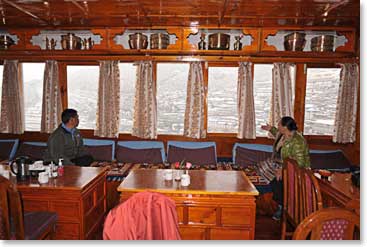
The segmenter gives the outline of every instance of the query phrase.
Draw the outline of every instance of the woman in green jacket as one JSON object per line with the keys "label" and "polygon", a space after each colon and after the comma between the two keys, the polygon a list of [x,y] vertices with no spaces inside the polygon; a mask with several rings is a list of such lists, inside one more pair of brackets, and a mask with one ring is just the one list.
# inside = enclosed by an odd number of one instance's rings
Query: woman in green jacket
{"label": "woman in green jacket", "polygon": [[[288,116],[281,119],[278,123],[278,128],[269,125],[261,126],[262,129],[270,132],[275,138],[276,142],[275,147],[276,157],[278,157],[280,162],[288,158],[295,159],[300,167],[310,168],[310,159],[308,146],[306,141],[300,132],[297,131],[298,128],[294,119]],[[273,216],[273,219],[279,220],[281,215],[283,199],[283,183],[281,178],[282,170],[281,168],[275,171],[276,176],[270,183],[273,193],[273,199],[279,204],[278,209]]]}

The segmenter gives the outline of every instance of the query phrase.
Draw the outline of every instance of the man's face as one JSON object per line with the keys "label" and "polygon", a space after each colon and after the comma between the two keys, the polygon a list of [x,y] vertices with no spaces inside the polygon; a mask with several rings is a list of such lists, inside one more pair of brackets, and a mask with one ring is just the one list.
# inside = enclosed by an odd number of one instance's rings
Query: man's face
{"label": "man's face", "polygon": [[74,128],[76,128],[79,124],[79,115],[76,115],[76,117],[71,118],[71,120],[73,124]]}

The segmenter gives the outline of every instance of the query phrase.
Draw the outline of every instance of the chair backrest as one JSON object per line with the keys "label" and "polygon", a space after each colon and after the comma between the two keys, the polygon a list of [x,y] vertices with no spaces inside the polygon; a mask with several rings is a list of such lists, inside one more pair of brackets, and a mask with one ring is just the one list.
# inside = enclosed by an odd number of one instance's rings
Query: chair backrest
{"label": "chair backrest", "polygon": [[272,145],[255,144],[247,143],[235,143],[232,150],[232,158],[233,156],[232,162],[236,164],[243,165],[255,165],[259,162],[271,157],[273,149]]}
{"label": "chair backrest", "polygon": [[83,138],[83,141],[84,145],[89,153],[93,156],[94,160],[101,161],[111,161],[115,159],[115,141],[112,140],[94,139]]}
{"label": "chair backrest", "polygon": [[311,214],[302,221],[298,226],[295,231],[293,235],[293,240],[304,240],[308,239],[313,240],[350,240],[354,239],[356,228],[359,230],[360,228],[360,220],[358,216],[353,212],[346,209],[338,208],[326,208],[317,211]]}
{"label": "chair backrest", "polygon": [[178,219],[175,202],[167,196],[159,193],[144,191],[145,192],[136,193],[126,201],[112,209],[107,216],[104,223],[103,238],[105,240],[179,240],[180,236],[178,224]]}
{"label": "chair backrest", "polygon": [[299,204],[300,198],[300,183],[299,181],[300,177],[300,173],[298,165],[295,160],[289,159],[285,159],[283,166],[283,205],[284,209],[283,212],[286,213],[286,217],[296,226],[300,221],[299,212],[300,208]]}
{"label": "chair backrest", "polygon": [[202,165],[209,164],[216,165],[217,161],[216,148],[216,142],[197,142],[175,141],[167,141],[167,161],[171,163],[179,161],[179,162],[184,159],[189,162],[193,163],[195,165]]}
{"label": "chair backrest", "polygon": [[4,159],[12,160],[14,157],[16,153],[19,143],[19,139],[4,139],[0,140],[0,160],[6,160]]}
{"label": "chair backrest", "polygon": [[[23,212],[20,194],[16,189],[16,188],[9,180],[4,177],[0,175],[0,212],[1,210],[0,217],[0,227],[0,239],[5,239],[9,240],[15,237],[15,239],[20,240],[24,239],[24,229]],[[13,222],[15,230],[15,236],[12,236],[11,231],[11,221]]]}
{"label": "chair backrest", "polygon": [[323,205],[321,192],[317,178],[315,177],[310,169],[301,168],[299,169],[300,175],[300,188],[301,192],[300,197],[300,222],[309,215],[314,212],[323,208]]}
{"label": "chair backrest", "polygon": [[347,159],[342,150],[318,150],[310,149],[309,151],[311,164],[311,168],[314,169],[336,169],[334,170],[343,169],[349,169],[352,165],[352,163]]}
{"label": "chair backrest", "polygon": [[16,154],[16,157],[21,156],[27,156],[35,160],[41,160],[44,158],[44,154],[47,148],[47,143],[45,142],[22,142],[20,145],[18,150]]}
{"label": "chair backrest", "polygon": [[132,163],[163,163],[165,160],[165,151],[163,142],[157,141],[118,141],[116,151],[116,158],[119,162]]}

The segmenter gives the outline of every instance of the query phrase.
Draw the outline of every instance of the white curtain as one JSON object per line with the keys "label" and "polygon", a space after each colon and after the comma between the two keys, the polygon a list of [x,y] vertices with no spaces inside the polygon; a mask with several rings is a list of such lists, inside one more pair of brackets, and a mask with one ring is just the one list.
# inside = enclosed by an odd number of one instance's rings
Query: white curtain
{"label": "white curtain", "polygon": [[269,124],[276,127],[279,121],[282,117],[287,116],[293,117],[293,107],[292,96],[293,92],[292,88],[291,71],[292,64],[286,63],[274,63],[272,78],[272,89],[271,106],[269,120]]}
{"label": "white curtain", "polygon": [[184,136],[195,138],[206,138],[206,130],[204,127],[204,123],[205,91],[203,75],[203,71],[201,62],[191,62],[190,65],[189,75],[188,76],[187,89],[186,106],[184,124]]}
{"label": "white curtain", "polygon": [[357,64],[352,64],[348,63],[346,64],[341,64],[340,83],[339,87],[336,112],[334,129],[333,142],[342,143],[351,143],[355,141],[356,137],[356,123],[358,102],[359,82],[359,70]]}
{"label": "white curtain", "polygon": [[94,132],[96,136],[113,138],[118,136],[119,132],[120,118],[120,86],[119,61],[100,61],[100,73],[99,77],[98,98],[96,125],[96,128]]}
{"label": "white curtain", "polygon": [[157,136],[157,110],[156,87],[156,82],[153,77],[153,65],[151,61],[145,61],[143,62],[139,62],[137,70],[137,75],[135,96],[134,113],[132,135],[142,138],[149,139],[155,139]]}
{"label": "white curtain", "polygon": [[252,69],[252,63],[248,62],[241,62],[239,65],[238,72],[237,95],[237,100],[238,120],[239,122],[237,138],[255,139],[256,137],[255,109],[254,102],[253,86]]}
{"label": "white curtain", "polygon": [[3,133],[21,134],[24,133],[25,125],[24,100],[23,80],[22,71],[22,65],[16,60],[5,60],[3,70],[3,77],[1,105],[0,130]]}
{"label": "white curtain", "polygon": [[42,112],[41,125],[41,132],[46,133],[50,133],[60,124],[61,120],[62,107],[61,94],[59,83],[59,76],[58,65],[57,61],[46,61],[44,73],[43,90]]}

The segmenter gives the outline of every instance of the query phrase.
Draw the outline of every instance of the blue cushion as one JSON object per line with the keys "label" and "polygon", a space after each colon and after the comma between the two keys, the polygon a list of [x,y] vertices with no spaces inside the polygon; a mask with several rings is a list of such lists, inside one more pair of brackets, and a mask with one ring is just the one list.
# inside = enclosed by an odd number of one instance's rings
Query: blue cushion
{"label": "blue cushion", "polygon": [[232,162],[235,163],[236,152],[236,148],[239,147],[240,147],[253,150],[259,151],[268,152],[272,153],[273,149],[273,146],[271,145],[258,144],[242,143],[235,143],[235,144],[232,150],[232,156],[233,158]]}
{"label": "blue cushion", "polygon": [[47,143],[45,142],[22,142],[22,143],[30,145],[39,146],[47,146]]}
{"label": "blue cushion", "polygon": [[115,148],[115,141],[111,140],[93,139],[83,138],[83,141],[84,145],[89,146],[103,146],[112,145],[111,158],[111,160],[114,160]]}
{"label": "blue cushion", "polygon": [[163,142],[157,141],[119,141],[118,140],[117,145],[120,146],[133,149],[144,149],[159,148],[161,149],[162,161],[165,161],[165,155],[164,146]]}
{"label": "blue cushion", "polygon": [[4,139],[0,140],[0,145],[1,147],[1,143],[12,143],[13,146],[12,147],[10,153],[6,154],[7,156],[8,154],[8,160],[12,160],[14,157],[18,148],[19,143],[19,139]]}

